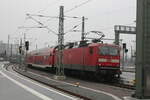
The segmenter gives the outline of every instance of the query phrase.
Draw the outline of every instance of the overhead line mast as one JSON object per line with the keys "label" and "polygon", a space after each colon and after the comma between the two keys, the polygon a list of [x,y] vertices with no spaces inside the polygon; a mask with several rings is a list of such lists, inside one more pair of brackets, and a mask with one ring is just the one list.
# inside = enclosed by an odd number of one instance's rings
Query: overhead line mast
{"label": "overhead line mast", "polygon": [[60,10],[59,21],[59,28],[58,32],[59,30],[58,39],[58,56],[57,54],[58,59],[56,69],[56,74],[55,78],[58,79],[65,79],[64,72],[63,61],[62,63],[63,55],[64,41],[64,6],[60,6]]}
{"label": "overhead line mast", "polygon": [[81,40],[84,41],[85,37],[85,17],[83,15],[82,20],[82,33]]}

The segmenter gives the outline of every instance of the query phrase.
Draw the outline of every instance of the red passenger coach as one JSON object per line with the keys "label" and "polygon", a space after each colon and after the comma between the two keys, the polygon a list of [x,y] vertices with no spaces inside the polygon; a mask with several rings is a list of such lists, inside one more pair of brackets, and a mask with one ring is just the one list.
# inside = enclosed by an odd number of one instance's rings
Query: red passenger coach
{"label": "red passenger coach", "polygon": [[[81,45],[75,46],[75,43],[71,43],[68,45],[66,45],[63,51],[63,65],[65,69],[66,70],[71,72],[74,71],[75,73],[84,72],[85,74],[92,73],[98,77],[103,76],[113,77],[117,75],[119,76],[120,74],[120,47],[112,44],[94,43],[90,43],[85,45]],[[41,67],[51,67],[55,68],[55,66],[57,63],[57,48],[45,48],[47,49],[43,49],[31,52],[32,53],[29,53],[27,60],[28,65],[36,66]]]}
{"label": "red passenger coach", "polygon": [[42,49],[33,51],[29,53],[27,58],[27,62],[29,66],[33,66],[46,68],[47,67],[52,67],[53,64],[54,66],[54,48],[44,48]]}

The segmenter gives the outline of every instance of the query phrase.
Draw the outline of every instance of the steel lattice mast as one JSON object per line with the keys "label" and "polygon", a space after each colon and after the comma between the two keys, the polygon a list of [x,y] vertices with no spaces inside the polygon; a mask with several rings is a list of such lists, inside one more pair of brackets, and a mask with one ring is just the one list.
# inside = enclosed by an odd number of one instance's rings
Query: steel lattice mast
{"label": "steel lattice mast", "polygon": [[56,74],[59,76],[64,76],[64,69],[62,61],[63,57],[63,52],[64,38],[64,6],[60,6],[60,10],[59,21],[59,27],[58,42],[58,59],[57,66],[57,70]]}

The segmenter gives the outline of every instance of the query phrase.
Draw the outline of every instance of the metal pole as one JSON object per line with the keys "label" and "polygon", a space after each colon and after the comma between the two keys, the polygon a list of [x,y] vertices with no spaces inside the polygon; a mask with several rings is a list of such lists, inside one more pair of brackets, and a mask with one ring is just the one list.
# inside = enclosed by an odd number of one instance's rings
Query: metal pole
{"label": "metal pole", "polygon": [[[129,64],[128,60],[128,56],[126,51],[125,53],[125,64],[123,65],[127,66]],[[125,68],[125,67],[124,66],[124,68]]]}
{"label": "metal pole", "polygon": [[118,45],[119,45],[119,40],[120,36],[119,32],[115,31],[115,44]]}
{"label": "metal pole", "polygon": [[12,50],[13,44],[11,44],[11,55],[10,55],[12,58]]}
{"label": "metal pole", "polygon": [[63,79],[64,77],[63,78],[64,74],[64,69],[62,61],[63,57],[63,52],[64,38],[64,6],[60,6],[60,10],[59,21],[59,27],[58,42],[58,58],[57,67],[56,74],[57,76],[58,74],[57,79],[58,77],[59,76],[62,76],[60,77],[59,78]]}
{"label": "metal pole", "polygon": [[27,50],[25,50],[26,53],[25,54],[24,63],[25,67],[25,71],[27,71],[27,65],[26,61],[27,57]]}
{"label": "metal pole", "polygon": [[[81,41],[84,41],[85,39],[85,17],[83,15],[82,20],[82,27],[81,31],[82,29],[81,37]],[[84,48],[82,48],[83,55],[82,56],[82,66],[84,70]],[[84,74],[83,70],[82,72],[81,72],[83,76]]]}
{"label": "metal pole", "polygon": [[124,70],[124,61],[125,63],[124,57],[125,49],[123,47],[123,53],[122,64],[122,70]]}
{"label": "metal pole", "polygon": [[[20,67],[22,70],[22,49],[21,47],[20,59]],[[22,37],[20,40],[20,46],[22,46]]]}
{"label": "metal pole", "polygon": [[37,49],[37,43],[36,45],[36,51]]}
{"label": "metal pole", "polygon": [[9,47],[10,35],[8,35],[8,42],[7,46],[8,44],[7,51],[7,58],[9,61]]}
{"label": "metal pole", "polygon": [[82,20],[82,33],[81,40],[84,41],[85,37],[85,17],[83,15]]}
{"label": "metal pole", "polygon": [[131,62],[133,65],[133,50],[131,45]]}
{"label": "metal pole", "polygon": [[136,46],[137,44],[136,49],[137,53],[136,58],[136,93],[135,91],[136,97],[140,98],[143,97],[143,91],[144,93],[143,88],[143,73],[142,75],[143,71],[143,48],[142,50],[143,46],[143,37],[142,39],[143,35],[143,31],[142,24],[143,26],[143,22],[142,18],[143,20],[143,15],[142,15],[144,10],[143,3],[145,0],[137,0],[137,32],[136,39],[137,43]]}
{"label": "metal pole", "polygon": [[27,68],[26,61],[27,55],[27,51],[25,46],[26,38],[26,33],[24,33],[24,46],[23,48],[24,52],[23,56],[24,55],[23,57],[25,58],[23,59],[24,61],[23,60],[24,67],[24,71],[28,70],[27,69],[26,66]]}
{"label": "metal pole", "polygon": [[139,98],[145,98],[149,99],[150,97],[150,73],[149,75],[150,69],[150,38],[150,20],[149,22],[150,18],[149,12],[150,10],[150,0],[137,0],[137,17],[136,22],[137,20],[136,27],[137,25],[136,32],[137,30],[136,43],[136,87],[135,96]]}
{"label": "metal pole", "polygon": [[[24,33],[24,43],[25,45],[26,37],[26,33]],[[24,47],[25,49],[25,46]]]}
{"label": "metal pole", "polygon": [[17,42],[17,48],[16,46],[17,50],[16,54],[18,57],[19,51],[18,52],[19,45],[19,39]]}

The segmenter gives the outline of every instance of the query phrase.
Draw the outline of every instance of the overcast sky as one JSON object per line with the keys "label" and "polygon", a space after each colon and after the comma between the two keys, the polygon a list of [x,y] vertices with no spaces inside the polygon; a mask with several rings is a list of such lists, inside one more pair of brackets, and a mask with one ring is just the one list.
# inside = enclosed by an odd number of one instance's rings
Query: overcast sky
{"label": "overcast sky", "polygon": [[[51,16],[58,16],[59,14],[59,6],[62,5],[64,6],[64,10],[66,11],[88,0],[0,0],[0,10],[1,14],[0,19],[0,28],[1,26],[0,33],[0,39],[7,43],[7,37],[10,33],[11,41],[12,42],[16,41],[16,36],[18,39],[24,35],[21,34],[26,33],[27,35],[27,39],[28,37],[31,42],[31,48],[35,50],[35,45],[38,44],[38,48],[45,47],[43,46],[49,45],[47,44],[52,45],[56,44],[57,38],[57,36],[52,33],[48,32],[48,30],[44,29],[18,29],[18,27],[23,26],[38,26],[38,24],[32,20],[27,18],[26,13],[35,14],[41,14]],[[88,18],[86,22],[85,27],[86,32],[93,30],[101,31],[105,34],[107,38],[114,38],[114,33],[113,29],[114,25],[131,25],[135,26],[134,20],[135,22],[136,18],[136,0],[91,0],[88,3],[67,13],[64,14],[67,16],[77,16],[81,17],[84,16]],[[58,19],[54,19],[34,17],[35,18],[43,23],[56,32],[58,32]],[[74,19],[66,18],[65,21],[65,31],[69,30],[70,29],[75,25],[81,23],[81,19]],[[72,32],[65,34],[65,41],[76,41],[80,40],[81,34],[82,33],[70,33]],[[125,43],[126,42],[127,42],[130,36],[130,42],[134,41],[135,36],[131,35],[132,36],[122,35],[121,38],[123,38]],[[81,26],[77,29],[81,30]]]}

